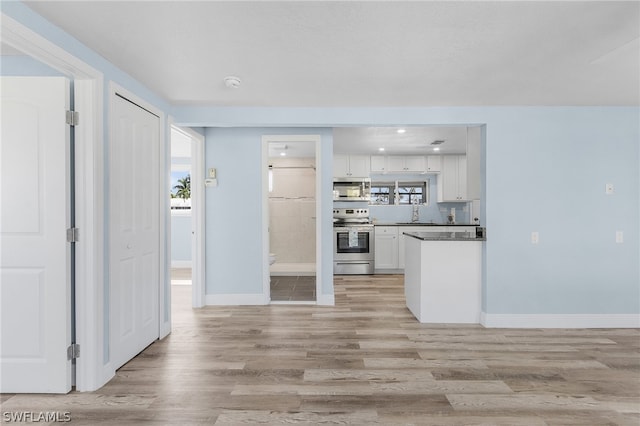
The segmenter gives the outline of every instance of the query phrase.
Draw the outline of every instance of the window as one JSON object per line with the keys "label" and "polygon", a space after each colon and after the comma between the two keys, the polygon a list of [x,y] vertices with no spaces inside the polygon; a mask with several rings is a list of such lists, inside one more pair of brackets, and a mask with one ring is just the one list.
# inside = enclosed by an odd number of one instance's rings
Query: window
{"label": "window", "polygon": [[373,182],[371,186],[371,204],[376,205],[399,205],[428,204],[428,181],[413,181],[409,182],[401,181],[395,181],[393,182]]}
{"label": "window", "polygon": [[395,190],[395,182],[391,183],[372,183],[371,188],[371,204],[380,205],[388,205],[393,204],[393,197]]}

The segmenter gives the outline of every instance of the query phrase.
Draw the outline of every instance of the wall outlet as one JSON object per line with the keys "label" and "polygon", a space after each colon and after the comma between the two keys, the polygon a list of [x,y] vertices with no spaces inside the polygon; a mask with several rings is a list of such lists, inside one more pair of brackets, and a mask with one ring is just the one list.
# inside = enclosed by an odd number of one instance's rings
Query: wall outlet
{"label": "wall outlet", "polygon": [[614,185],[610,183],[607,183],[605,186],[605,194],[610,195],[614,193]]}
{"label": "wall outlet", "polygon": [[623,231],[616,231],[615,237],[616,243],[623,243]]}
{"label": "wall outlet", "polygon": [[535,231],[534,230],[531,234],[531,243],[534,244],[538,244],[539,242],[539,232]]}

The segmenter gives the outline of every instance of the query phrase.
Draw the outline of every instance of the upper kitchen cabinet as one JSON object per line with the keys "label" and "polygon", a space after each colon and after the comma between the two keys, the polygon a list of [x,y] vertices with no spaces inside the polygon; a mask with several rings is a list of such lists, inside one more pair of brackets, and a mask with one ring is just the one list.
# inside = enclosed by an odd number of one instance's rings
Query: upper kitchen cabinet
{"label": "upper kitchen cabinet", "polygon": [[463,201],[468,200],[467,187],[467,160],[465,155],[446,155],[442,157],[442,168],[441,173],[438,179],[438,202]]}
{"label": "upper kitchen cabinet", "polygon": [[334,177],[368,177],[371,171],[370,156],[366,155],[345,155],[335,154],[333,160],[333,173]]}
{"label": "upper kitchen cabinet", "polygon": [[431,156],[427,156],[426,163],[426,171],[429,173],[437,173],[441,172],[441,166],[442,160],[441,156],[435,155],[433,156],[429,155]]}
{"label": "upper kitchen cabinet", "polygon": [[387,168],[387,164],[386,157],[381,155],[374,155],[370,157],[371,172],[374,173],[384,173],[388,171]]}
{"label": "upper kitchen cabinet", "polygon": [[441,170],[441,156],[422,156],[418,155],[412,156],[391,156],[373,155],[371,158],[371,173],[396,173],[400,172],[425,173],[439,173]]}
{"label": "upper kitchen cabinet", "polygon": [[481,192],[481,149],[482,127],[467,127],[466,155],[442,155],[441,173],[438,179],[438,202],[463,201],[480,200]]}
{"label": "upper kitchen cabinet", "polygon": [[426,169],[425,158],[424,156],[417,155],[413,156],[386,156],[387,164],[387,168],[389,172],[409,172],[424,173]]}

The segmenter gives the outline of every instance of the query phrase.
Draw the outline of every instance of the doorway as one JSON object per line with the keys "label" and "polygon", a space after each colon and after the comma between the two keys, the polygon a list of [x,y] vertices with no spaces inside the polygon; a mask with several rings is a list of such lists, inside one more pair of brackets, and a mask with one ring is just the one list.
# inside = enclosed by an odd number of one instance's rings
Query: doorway
{"label": "doorway", "polygon": [[302,136],[263,136],[266,180],[267,184],[264,195],[267,230],[265,255],[268,260],[268,269],[266,276],[265,292],[271,303],[288,304],[315,304],[317,300],[319,281],[317,276],[318,240],[319,225],[317,220],[319,205],[318,199],[317,154],[319,147],[319,136],[311,135]]}
{"label": "doorway", "polygon": [[202,236],[204,227],[203,220],[204,192],[201,185],[191,183],[204,182],[204,137],[190,129],[171,125],[171,164],[169,190],[171,195],[170,224],[171,232],[171,272],[170,280],[172,292],[172,305],[178,304],[182,307],[195,308],[204,306],[204,240]]}

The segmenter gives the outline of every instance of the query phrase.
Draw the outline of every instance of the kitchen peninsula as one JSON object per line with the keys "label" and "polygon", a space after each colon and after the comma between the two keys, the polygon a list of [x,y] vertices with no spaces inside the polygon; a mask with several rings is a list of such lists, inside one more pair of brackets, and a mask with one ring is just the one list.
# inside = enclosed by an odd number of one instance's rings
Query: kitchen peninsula
{"label": "kitchen peninsula", "polygon": [[472,231],[434,232],[405,232],[405,291],[406,305],[420,323],[480,323],[481,299],[482,244],[486,240],[484,228],[480,227]]}

